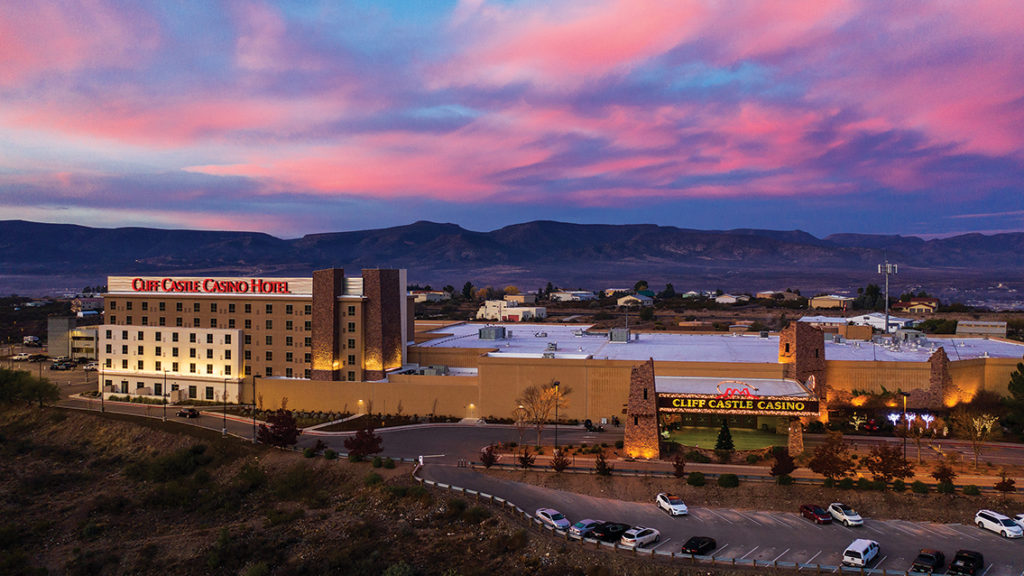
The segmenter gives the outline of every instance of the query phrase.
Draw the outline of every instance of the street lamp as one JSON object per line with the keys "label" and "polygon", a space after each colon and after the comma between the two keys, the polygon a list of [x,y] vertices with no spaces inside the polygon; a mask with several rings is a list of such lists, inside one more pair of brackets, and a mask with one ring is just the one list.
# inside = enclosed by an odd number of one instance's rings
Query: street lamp
{"label": "street lamp", "polygon": [[253,422],[253,433],[252,442],[255,444],[257,441],[257,435],[256,412],[257,405],[256,402],[256,388],[255,375],[252,375],[252,386],[253,396],[252,400]]}
{"label": "street lamp", "polygon": [[163,422],[166,422],[166,416],[167,394],[167,371],[165,368],[163,371],[163,385],[161,389],[161,396],[163,408],[163,414],[162,418]]}
{"label": "street lamp", "polygon": [[223,383],[222,406],[223,421],[222,422],[222,437],[226,437],[226,417],[227,395],[226,389],[228,378],[224,378]]}
{"label": "street lamp", "polygon": [[909,393],[901,391],[900,390],[899,395],[902,396],[903,404],[903,418],[907,429],[904,431],[903,440],[904,447],[903,452],[904,452],[903,456],[906,460],[907,441],[907,437],[909,430],[909,422],[907,419],[907,398],[909,397]]}
{"label": "street lamp", "polygon": [[100,381],[100,387],[101,409],[101,413],[105,413],[105,405],[104,401],[105,393],[105,379],[103,367],[101,364],[100,373],[101,376]]}
{"label": "street lamp", "polygon": [[560,402],[559,390],[560,384],[559,380],[554,382],[555,396],[555,452],[557,456],[558,446],[559,448],[558,439],[558,406]]}

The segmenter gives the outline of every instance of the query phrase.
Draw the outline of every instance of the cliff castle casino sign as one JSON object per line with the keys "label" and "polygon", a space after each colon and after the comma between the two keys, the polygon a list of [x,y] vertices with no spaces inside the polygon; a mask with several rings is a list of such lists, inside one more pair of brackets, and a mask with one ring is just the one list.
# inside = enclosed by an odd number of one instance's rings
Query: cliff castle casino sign
{"label": "cliff castle casino sign", "polygon": [[[659,413],[700,413],[773,416],[818,416],[819,402],[809,391],[793,381],[758,381],[761,386],[745,381],[720,381],[714,384],[714,393],[701,393],[700,388],[709,389],[711,383],[695,378],[691,386],[681,386],[677,383],[687,379],[674,379],[677,386],[663,386],[673,390],[663,392],[659,387],[656,406]],[[779,394],[770,394],[776,387]]]}

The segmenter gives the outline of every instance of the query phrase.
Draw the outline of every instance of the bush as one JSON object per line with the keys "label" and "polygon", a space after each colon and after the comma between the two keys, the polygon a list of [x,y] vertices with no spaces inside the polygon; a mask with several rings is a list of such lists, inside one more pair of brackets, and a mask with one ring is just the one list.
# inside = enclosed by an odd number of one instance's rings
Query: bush
{"label": "bush", "polygon": [[365,476],[364,481],[365,486],[373,486],[379,484],[383,482],[383,478],[378,474],[373,471]]}
{"label": "bush", "polygon": [[722,487],[731,488],[738,487],[740,483],[738,476],[734,474],[729,473],[720,475],[717,481],[718,486]]}
{"label": "bush", "polygon": [[745,459],[747,464],[755,464],[761,460],[760,456],[756,454],[748,454]]}
{"label": "bush", "polygon": [[691,486],[704,486],[706,482],[705,476],[702,472],[696,471],[690,473],[687,477],[687,484]]}
{"label": "bush", "polygon": [[386,469],[393,469],[397,466],[396,465],[395,461],[391,458],[390,457],[386,457],[383,463],[383,467]]}
{"label": "bush", "polygon": [[372,461],[372,466],[375,468],[381,468],[383,465],[383,459],[379,456],[375,456]]}
{"label": "bush", "polygon": [[791,485],[794,483],[793,477],[787,474],[783,474],[778,476],[776,480],[777,484],[786,486]]}
{"label": "bush", "polygon": [[905,481],[901,479],[894,480],[892,485],[892,489],[897,492],[904,492],[907,488]]}
{"label": "bush", "polygon": [[686,460],[690,462],[705,463],[710,463],[711,459],[707,456],[700,452],[696,450],[691,450],[685,454]]}
{"label": "bush", "polygon": [[615,448],[618,449],[622,449],[624,446],[624,441],[622,440],[617,440],[615,443]]}
{"label": "bush", "polygon": [[615,468],[608,464],[604,455],[603,452],[600,452],[595,460],[595,470],[598,475],[603,476],[610,476]]}
{"label": "bush", "polygon": [[308,458],[312,458],[316,456],[316,453],[312,447],[308,447],[303,450],[303,453],[304,457]]}
{"label": "bush", "polygon": [[327,460],[333,460],[337,459],[338,453],[332,449],[328,449],[324,451],[324,458]]}
{"label": "bush", "polygon": [[383,572],[382,576],[415,576],[416,572],[415,569],[404,561],[399,561],[398,563],[392,564]]}
{"label": "bush", "polygon": [[839,481],[838,486],[839,489],[848,490],[855,488],[855,483],[853,479],[849,477],[844,477]]}
{"label": "bush", "polygon": [[936,492],[943,494],[951,494],[955,493],[955,485],[951,482],[939,482],[936,488]]}
{"label": "bush", "polygon": [[493,466],[498,460],[498,456],[495,451],[493,444],[486,447],[481,453],[480,459],[485,468],[489,468]]}
{"label": "bush", "polygon": [[963,495],[975,496],[980,495],[980,488],[975,485],[968,485],[963,488]]}
{"label": "bush", "polygon": [[467,509],[462,515],[462,519],[468,523],[473,524],[479,524],[491,517],[491,512],[486,508],[479,506],[474,506]]}
{"label": "bush", "polygon": [[930,491],[930,487],[922,481],[914,481],[911,486],[912,492],[920,494],[926,494]]}

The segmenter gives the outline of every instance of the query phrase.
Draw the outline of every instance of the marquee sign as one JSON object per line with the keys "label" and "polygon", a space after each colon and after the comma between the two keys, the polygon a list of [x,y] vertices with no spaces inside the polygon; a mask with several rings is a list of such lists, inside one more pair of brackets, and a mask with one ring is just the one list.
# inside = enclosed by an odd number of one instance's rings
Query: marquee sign
{"label": "marquee sign", "polygon": [[691,395],[657,394],[657,407],[659,412],[668,413],[714,413],[756,415],[817,416],[819,412],[819,401],[797,397],[757,397],[734,393],[730,395],[724,393],[717,395]]}
{"label": "marquee sign", "polygon": [[112,293],[145,294],[205,294],[288,295],[311,295],[311,278],[235,278],[213,277],[109,277],[108,282],[108,290]]}

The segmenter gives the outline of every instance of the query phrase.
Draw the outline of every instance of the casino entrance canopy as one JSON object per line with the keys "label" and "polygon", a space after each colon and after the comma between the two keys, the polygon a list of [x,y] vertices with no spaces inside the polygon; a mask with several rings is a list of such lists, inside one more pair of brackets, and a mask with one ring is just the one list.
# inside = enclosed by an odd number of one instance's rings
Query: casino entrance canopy
{"label": "casino entrance canopy", "polygon": [[752,379],[734,380],[706,377],[655,376],[655,389],[657,400],[657,412],[662,413],[698,413],[789,416],[818,416],[819,407],[818,400],[813,391],[794,379]]}

